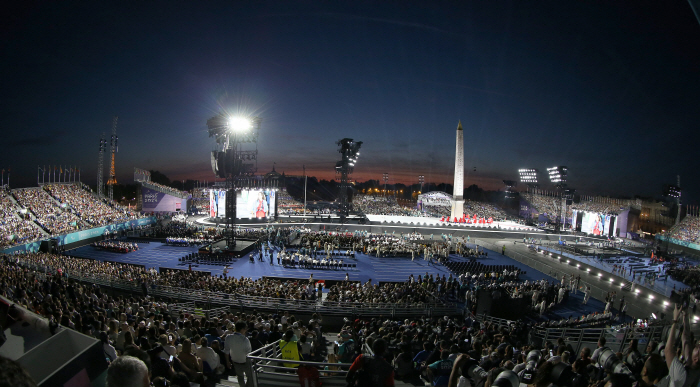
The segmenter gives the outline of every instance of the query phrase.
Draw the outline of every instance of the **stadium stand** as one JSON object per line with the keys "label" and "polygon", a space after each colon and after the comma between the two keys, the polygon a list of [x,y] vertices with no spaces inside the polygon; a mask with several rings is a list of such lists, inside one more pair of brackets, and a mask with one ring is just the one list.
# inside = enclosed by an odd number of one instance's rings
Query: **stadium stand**
{"label": "stadium stand", "polygon": [[679,224],[673,227],[670,231],[670,237],[683,241],[694,243],[700,243],[700,217],[694,216],[686,216]]}
{"label": "stadium stand", "polygon": [[2,218],[0,221],[0,248],[12,246],[17,244],[28,243],[39,239],[46,236],[33,221],[31,221],[29,213],[21,213],[12,198],[10,193],[5,190],[0,190],[0,215]]}
{"label": "stadium stand", "polygon": [[286,190],[287,189],[277,190],[277,197],[276,195],[277,205],[277,210],[279,215],[296,215],[304,213],[304,204],[291,196]]}
{"label": "stadium stand", "polygon": [[87,227],[72,210],[66,206],[62,206],[46,191],[40,188],[35,189],[19,189],[12,192],[19,205],[29,210],[36,217],[36,222],[45,230],[52,235],[58,235],[82,229]]}
{"label": "stadium stand", "polygon": [[93,194],[83,189],[77,185],[69,184],[51,184],[44,187],[47,192],[60,203],[66,205],[70,208],[84,221],[93,226],[101,226],[113,223],[122,222],[138,218],[135,213],[115,204],[110,205],[105,201],[97,199]]}

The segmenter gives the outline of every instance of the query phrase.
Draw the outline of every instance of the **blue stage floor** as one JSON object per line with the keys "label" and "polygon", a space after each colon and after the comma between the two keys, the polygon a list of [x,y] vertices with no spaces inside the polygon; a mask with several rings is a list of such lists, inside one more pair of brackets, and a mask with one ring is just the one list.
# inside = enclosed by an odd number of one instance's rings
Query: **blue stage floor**
{"label": "blue stage floor", "polygon": [[[450,276],[450,271],[441,264],[430,265],[420,257],[413,261],[409,258],[378,258],[362,254],[356,254],[356,260],[346,259],[345,262],[357,263],[357,269],[345,270],[316,270],[293,268],[285,268],[277,264],[276,257],[274,265],[270,265],[268,257],[262,262],[250,263],[248,255],[230,265],[229,276],[257,278],[265,277],[281,277],[307,279],[312,272],[316,280],[343,280],[348,272],[351,280],[366,281],[371,278],[375,282],[398,282],[407,280],[411,273],[415,276],[429,274]],[[198,247],[182,247],[168,246],[154,241],[148,244],[140,243],[138,251],[124,254],[101,250],[89,245],[68,251],[67,255],[104,261],[118,262],[143,265],[147,268],[166,268],[187,269],[187,265],[179,264],[178,259],[186,255],[198,251]],[[568,302],[553,309],[544,320],[551,319],[567,318],[572,315],[579,316],[596,311],[601,312],[605,307],[601,301],[590,299],[588,305],[582,305],[583,296],[581,292],[577,295],[571,295]],[[535,281],[545,279],[553,282],[554,278],[491,250],[488,250],[488,257],[477,260],[485,265],[513,265],[528,273],[520,277],[524,280]],[[220,276],[223,272],[223,265],[193,265],[193,270],[212,272],[212,275]],[[457,261],[467,260],[453,255],[451,259]]]}
{"label": "blue stage floor", "polygon": [[[348,270],[331,270],[292,268],[285,268],[277,264],[276,255],[274,265],[270,265],[268,256],[263,262],[250,263],[249,256],[245,256],[230,265],[229,276],[259,278],[264,276],[271,277],[308,278],[312,272],[316,279],[343,280],[348,272],[351,280],[366,281],[371,278],[375,282],[394,282],[407,280],[411,273],[415,276],[429,274],[450,276],[450,271],[441,264],[428,265],[427,261],[417,257],[414,262],[409,258],[378,258],[358,253],[355,259],[344,259],[345,263],[357,263],[357,268]],[[91,246],[85,246],[66,252],[67,255],[98,260],[143,265],[147,268],[171,268],[186,269],[187,265],[179,264],[178,259],[189,254],[198,251],[198,247],[182,247],[168,246],[158,242],[139,244],[140,250],[128,253],[119,253],[102,250]],[[553,278],[495,252],[489,251],[488,257],[477,260],[485,265],[514,265],[527,272],[521,279],[532,281],[543,279],[553,280]],[[201,264],[193,266],[193,270],[206,271],[218,276],[223,274],[223,266]],[[459,261],[466,259],[452,255],[451,259]]]}

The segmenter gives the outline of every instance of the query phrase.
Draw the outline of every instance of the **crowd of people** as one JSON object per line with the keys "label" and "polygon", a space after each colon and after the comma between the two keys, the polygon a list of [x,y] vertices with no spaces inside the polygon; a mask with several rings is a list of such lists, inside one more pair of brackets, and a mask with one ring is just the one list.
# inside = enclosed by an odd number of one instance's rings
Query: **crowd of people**
{"label": "crowd of people", "polygon": [[58,235],[76,231],[87,227],[81,221],[77,214],[73,213],[73,209],[68,207],[64,204],[63,206],[59,205],[54,198],[51,197],[47,191],[40,189],[19,189],[12,192],[19,205],[28,210],[34,215],[38,224],[51,235]]}
{"label": "crowd of people", "polygon": [[304,204],[300,202],[294,198],[284,189],[277,191],[276,201],[277,199],[277,210],[279,215],[298,215],[304,213]]}
{"label": "crowd of people", "polygon": [[153,188],[159,191],[173,196],[180,197],[186,197],[187,193],[163,184],[158,183],[151,181],[142,183],[148,188]]}
{"label": "crowd of people", "polygon": [[[119,366],[119,357],[135,354],[151,369],[151,379],[162,378],[174,381],[202,382],[217,375],[236,374],[242,378],[246,371],[236,368],[237,357],[279,339],[300,344],[297,359],[322,360],[317,318],[305,325],[288,315],[225,313],[211,320],[183,314],[172,318],[167,302],[159,302],[146,296],[110,297],[97,286],[76,283],[67,279],[67,274],[79,272],[88,277],[113,277],[153,286],[169,286],[279,299],[317,300],[320,288],[311,277],[308,281],[217,277],[181,270],[157,272],[134,266],[85,260],[43,253],[28,253],[3,257],[0,263],[0,279],[3,295],[35,312],[48,317],[54,327],[67,327],[101,339],[108,357]],[[689,368],[686,372],[675,355],[674,341],[667,342],[666,360],[659,361],[658,348],[652,348],[640,360],[631,355],[637,348],[632,344],[627,352],[609,355],[619,359],[615,366],[598,360],[605,349],[605,340],[599,343],[600,351],[584,350],[576,355],[565,342],[534,344],[531,335],[533,329],[552,327],[588,327],[618,323],[607,305],[604,312],[528,325],[521,323],[505,326],[480,323],[471,318],[429,317],[413,320],[349,319],[340,334],[335,362],[352,363],[350,378],[356,377],[363,365],[358,344],[365,343],[376,350],[372,358],[387,362],[386,379],[416,380],[421,377],[436,386],[456,386],[461,383],[490,386],[503,370],[513,370],[522,382],[539,387],[547,387],[557,375],[552,369],[560,364],[571,369],[586,384],[625,377],[625,387],[631,387],[634,380],[643,381],[642,387],[657,385],[668,375],[680,387],[687,378],[699,377],[700,361],[685,354]],[[545,281],[523,282],[498,273],[475,277],[468,273],[457,276],[434,276],[427,273],[401,283],[387,284],[360,283],[346,280],[330,286],[323,302],[383,303],[411,305],[435,304],[454,297],[476,303],[476,292],[502,290],[513,296],[531,299],[534,306],[565,302],[566,293],[579,290],[579,278],[562,278],[560,282]],[[252,345],[239,353],[229,341],[236,334],[245,336]],[[687,321],[687,312],[676,310],[673,321]],[[684,338],[683,352],[695,346]],[[27,264],[46,268],[30,271]],[[609,304],[615,301],[612,293],[608,298]],[[329,235],[319,234],[319,242]],[[451,242],[446,235],[442,243]]]}
{"label": "crowd of people", "polygon": [[138,217],[137,213],[126,209],[116,204],[110,205],[106,201],[97,199],[93,194],[83,189],[76,184],[51,184],[43,187],[47,192],[61,203],[64,203],[75,211],[80,218],[91,225],[96,227],[119,222],[124,222]]}
{"label": "crowd of people", "polygon": [[101,241],[97,241],[92,243],[92,247],[93,246],[99,249],[115,252],[122,253],[127,253],[139,250],[138,244],[133,242],[128,242],[117,240],[103,240]]}
{"label": "crowd of people", "polygon": [[684,241],[694,243],[700,243],[700,217],[687,215],[678,225],[673,227],[670,231],[670,236],[673,238]]}
{"label": "crowd of people", "polygon": [[[563,210],[561,197],[548,196],[529,193],[520,193],[538,212],[547,216],[552,221],[556,220],[557,214],[561,214]],[[617,215],[626,209],[619,204],[607,203],[589,201],[581,201],[578,203],[573,203],[567,207],[566,217],[571,219],[574,210],[588,212],[599,213],[604,214]]]}
{"label": "crowd of people", "polygon": [[[116,369],[124,366],[123,362],[132,362],[140,366],[127,368],[126,372],[142,369],[146,378],[156,386],[166,380],[176,386],[190,386],[190,382],[211,385],[213,380],[230,375],[237,375],[241,386],[245,386],[244,375],[250,384],[251,376],[239,365],[245,362],[245,356],[251,351],[278,340],[290,330],[295,341],[303,340],[303,359],[320,361],[326,353],[321,327],[322,319],[316,314],[307,323],[288,314],[244,313],[235,314],[226,312],[211,318],[199,317],[190,311],[173,316],[171,304],[145,296],[111,296],[98,286],[68,280],[64,272],[56,271],[45,273],[37,272],[17,264],[16,257],[3,256],[0,260],[0,294],[23,307],[48,319],[51,331],[56,332],[60,329],[72,329],[101,341],[105,356],[111,364],[107,378],[108,386],[137,386],[142,384],[143,377],[136,385],[129,374],[117,374]],[[243,335],[248,345],[237,345],[237,335]],[[57,258],[38,254],[37,259],[50,261]]]}
{"label": "crowd of people", "polygon": [[[363,343],[373,348],[374,355],[370,360],[371,369],[378,374],[383,386],[392,386],[397,379],[414,384],[428,380],[434,386],[515,386],[524,384],[535,387],[564,386],[572,387],[601,386],[631,387],[674,386],[695,386],[700,376],[700,351],[690,337],[688,315],[678,309],[674,313],[674,323],[665,347],[656,342],[649,342],[645,348],[639,348],[639,340],[632,339],[623,351],[615,352],[606,343],[605,337],[601,337],[595,351],[585,346],[578,354],[564,338],[541,342],[533,339],[536,326],[515,322],[508,325],[500,325],[476,321],[469,317],[465,319],[453,319],[448,316],[410,320],[359,319],[348,321],[339,335],[341,339],[339,352],[344,355],[349,347],[351,353],[342,357],[343,362],[353,361],[349,379],[356,377],[368,360],[357,349]],[[681,322],[686,326],[682,340],[683,365],[677,352],[676,338],[673,332]],[[627,327],[631,337],[642,337],[645,331]],[[505,384],[496,381],[501,378],[508,379]]]}
{"label": "crowd of people", "polygon": [[17,244],[28,243],[39,239],[45,236],[35,223],[31,221],[29,214],[27,212],[21,213],[12,201],[9,192],[4,189],[0,189],[0,248],[10,247]]}
{"label": "crowd of people", "polygon": [[198,243],[208,243],[221,237],[221,230],[214,227],[209,227],[197,226],[189,223],[185,220],[176,220],[174,217],[169,220],[164,220],[159,222],[151,230],[152,235],[157,238],[166,238],[167,243],[177,244],[181,242]]}
{"label": "crowd of people", "polygon": [[191,191],[190,206],[190,211],[195,214],[209,214],[210,206],[210,189],[206,188],[196,188]]}
{"label": "crowd of people", "polygon": [[354,209],[365,214],[378,215],[409,216],[424,216],[421,211],[414,208],[409,208],[399,205],[394,195],[377,195],[355,194],[353,198],[353,205]]}

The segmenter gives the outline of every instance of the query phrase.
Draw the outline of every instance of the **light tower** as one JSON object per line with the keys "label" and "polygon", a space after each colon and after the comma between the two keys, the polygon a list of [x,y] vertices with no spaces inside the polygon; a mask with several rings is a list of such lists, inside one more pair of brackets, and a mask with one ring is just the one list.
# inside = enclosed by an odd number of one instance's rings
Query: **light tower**
{"label": "light tower", "polygon": [[341,175],[339,197],[339,215],[343,224],[350,211],[351,205],[348,200],[347,191],[349,187],[348,180],[349,175],[354,171],[354,167],[360,154],[359,151],[363,142],[361,141],[355,141],[349,138],[343,138],[336,143],[339,147],[338,152],[342,154],[342,159],[336,162],[335,171]]}
{"label": "light tower", "polygon": [[558,208],[561,209],[557,214],[555,229],[556,234],[561,231],[561,224],[562,216],[565,224],[566,210],[566,200],[564,197],[564,192],[567,186],[568,171],[568,167],[564,166],[554,166],[556,167],[546,168],[550,179],[550,182],[554,184],[560,195]]}
{"label": "light tower", "polygon": [[104,183],[103,179],[104,165],[104,154],[106,150],[106,146],[105,133],[103,132],[101,139],[100,137],[99,146],[98,160],[97,177],[97,191],[98,197],[102,198],[104,195]]}
{"label": "light tower", "polygon": [[464,201],[463,195],[464,187],[464,165],[463,134],[463,129],[460,120],[456,133],[456,142],[455,165],[453,192],[453,198],[451,208],[451,218],[461,219],[464,215],[464,209],[463,211]]}
{"label": "light tower", "polygon": [[387,190],[387,185],[389,178],[389,174],[387,173],[383,173],[384,189],[384,196],[386,196]]}
{"label": "light tower", "polygon": [[110,201],[114,200],[113,193],[113,188],[117,183],[116,179],[115,166],[115,155],[118,150],[118,137],[116,134],[116,130],[117,126],[118,116],[113,116],[113,122],[111,140],[111,156],[110,175],[108,180],[106,184],[109,186],[108,192]]}
{"label": "light tower", "polygon": [[418,181],[420,185],[420,194],[424,193],[423,192],[423,185],[425,181],[424,175],[419,175],[418,177]]}
{"label": "light tower", "polygon": [[[211,160],[213,172],[219,177],[225,178],[226,185],[225,208],[226,228],[225,235],[227,247],[232,250],[236,244],[235,236],[236,208],[236,180],[244,176],[252,176],[257,168],[257,142],[262,119],[258,117],[231,117],[222,113],[207,120],[209,138],[214,137],[220,149],[211,153]],[[244,144],[255,144],[255,150],[244,149]],[[253,161],[247,163],[243,161]]]}

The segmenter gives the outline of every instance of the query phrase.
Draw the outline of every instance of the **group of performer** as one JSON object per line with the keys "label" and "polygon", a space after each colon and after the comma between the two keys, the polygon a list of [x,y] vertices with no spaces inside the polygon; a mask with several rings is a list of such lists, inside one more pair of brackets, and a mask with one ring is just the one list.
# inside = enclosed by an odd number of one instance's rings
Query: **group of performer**
{"label": "group of performer", "polygon": [[195,245],[199,245],[205,242],[203,239],[192,238],[180,237],[170,237],[166,238],[166,245],[180,246],[187,247]]}
{"label": "group of performer", "polygon": [[99,241],[93,243],[92,245],[97,248],[115,252],[123,253],[127,253],[135,251],[139,249],[138,244],[134,243],[120,241],[114,240],[105,240]]}
{"label": "group of performer", "polygon": [[293,266],[297,266],[310,269],[318,268],[321,269],[338,269],[342,268],[343,260],[333,259],[328,256],[318,259],[318,257],[312,257],[308,255],[296,253],[290,254],[283,250],[278,255],[278,259],[284,267]]}

